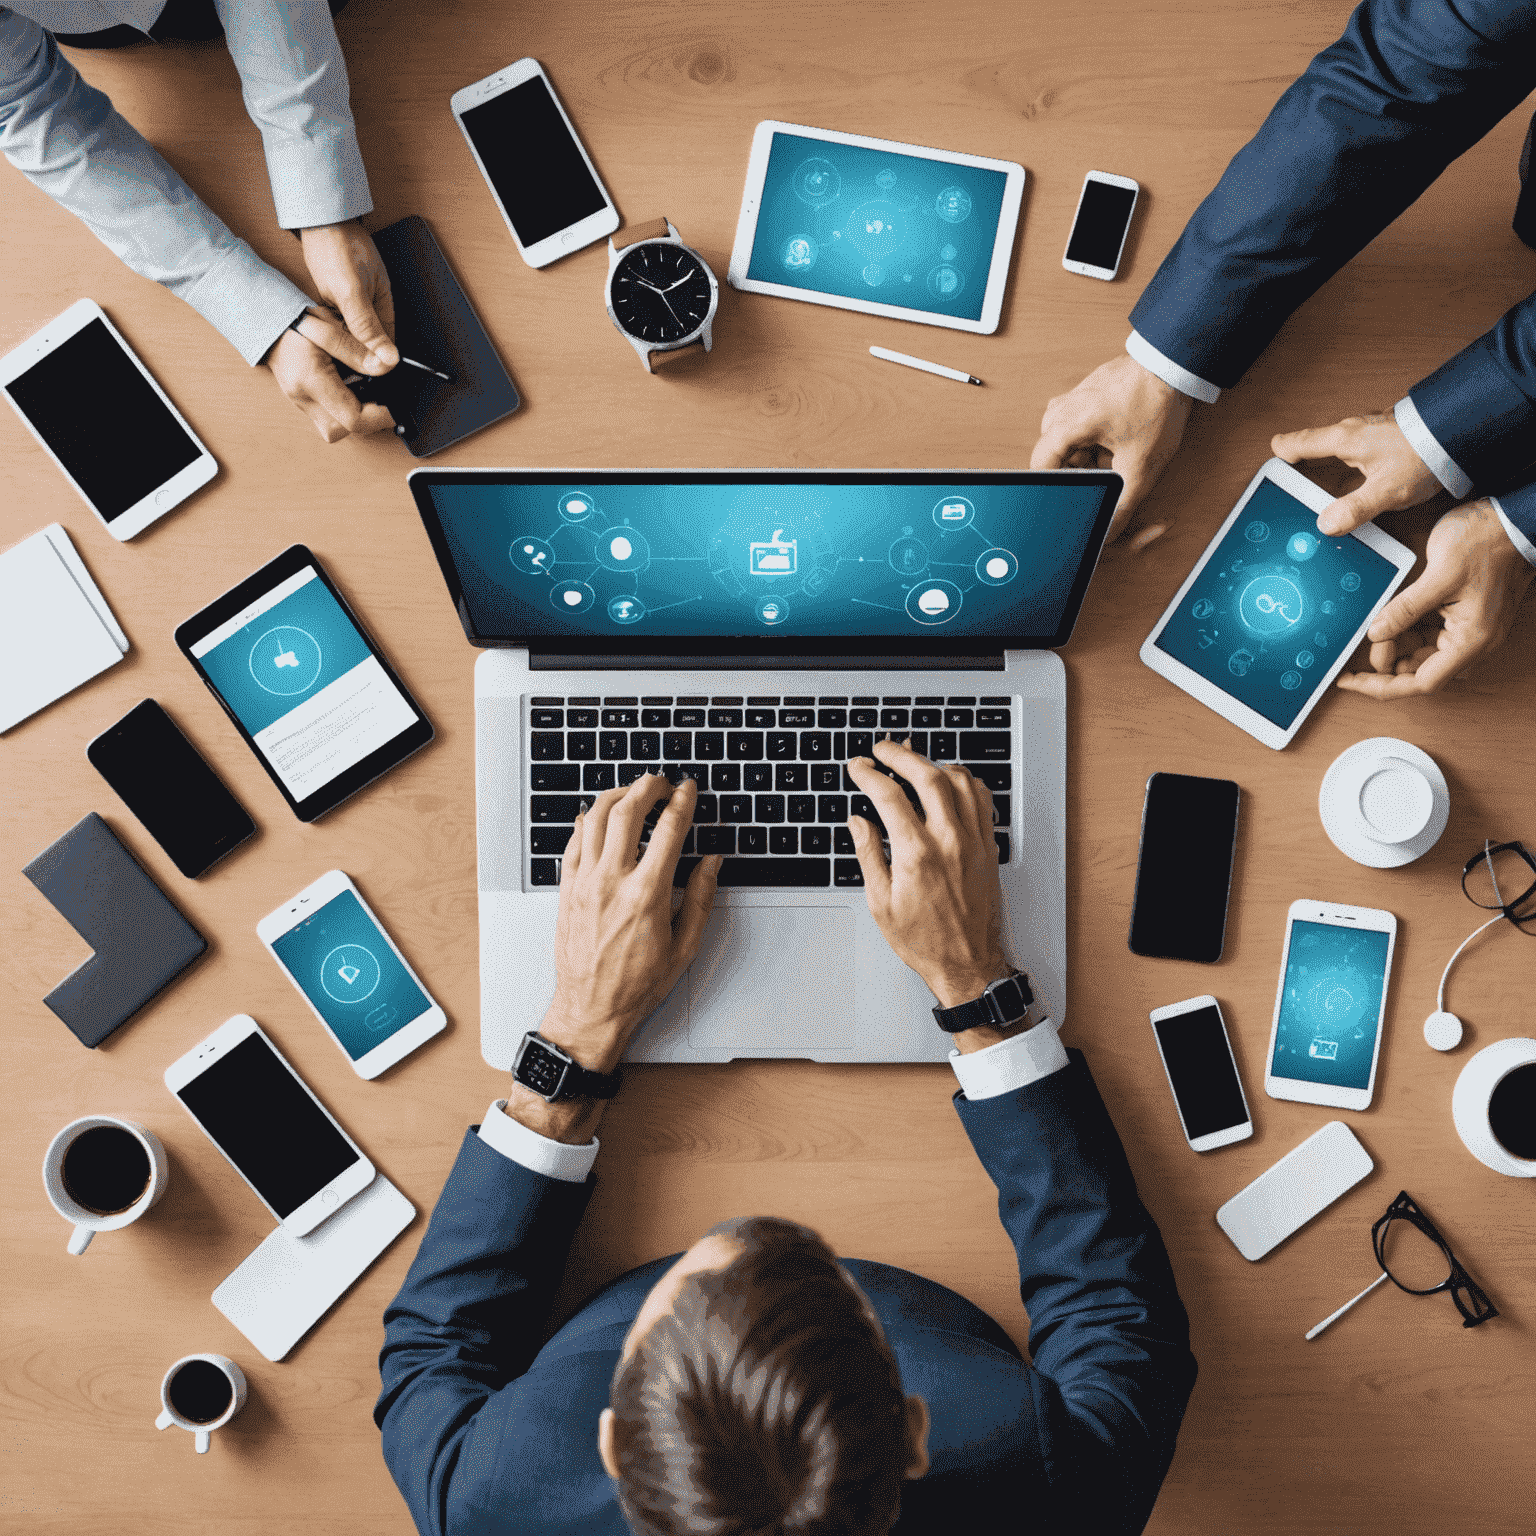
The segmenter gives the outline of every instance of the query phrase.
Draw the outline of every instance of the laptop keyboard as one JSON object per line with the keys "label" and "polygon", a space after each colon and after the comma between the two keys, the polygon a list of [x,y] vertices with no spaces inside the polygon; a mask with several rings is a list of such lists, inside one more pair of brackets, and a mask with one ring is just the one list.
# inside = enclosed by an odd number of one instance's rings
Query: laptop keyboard
{"label": "laptop keyboard", "polygon": [[[699,790],[692,826],[685,839],[675,880],[682,885],[703,855],[723,854],[720,885],[756,887],[856,887],[864,884],[846,821],[850,814],[866,815],[883,835],[883,824],[842,765],[853,756],[871,756],[875,741],[889,734],[936,761],[964,763],[993,793],[999,863],[1011,858],[1012,700],[1010,696],[535,696],[529,699],[528,725],[530,882],[535,887],[559,885],[560,861],[578,812],[599,792],[659,771],[675,783],[692,776]],[[642,843],[660,812],[659,806],[649,816]],[[897,778],[915,807],[916,793]]]}

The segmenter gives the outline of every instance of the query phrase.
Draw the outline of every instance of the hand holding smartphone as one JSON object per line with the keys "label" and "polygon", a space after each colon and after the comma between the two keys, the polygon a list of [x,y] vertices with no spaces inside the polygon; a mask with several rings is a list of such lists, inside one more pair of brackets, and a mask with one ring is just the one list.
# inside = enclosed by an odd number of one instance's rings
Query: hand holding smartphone
{"label": "hand holding smartphone", "polygon": [[446,1027],[446,1014],[432,999],[347,875],[332,869],[256,925],[258,936],[361,1078],[375,1077]]}

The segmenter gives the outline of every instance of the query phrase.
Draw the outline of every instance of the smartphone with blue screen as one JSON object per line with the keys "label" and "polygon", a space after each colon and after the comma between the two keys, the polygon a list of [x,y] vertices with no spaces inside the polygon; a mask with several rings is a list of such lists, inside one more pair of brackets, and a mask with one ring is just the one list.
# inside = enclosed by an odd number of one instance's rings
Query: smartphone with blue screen
{"label": "smartphone with blue screen", "polygon": [[446,1027],[446,1018],[346,874],[332,869],[257,925],[259,937],[361,1078],[372,1079]]}
{"label": "smartphone with blue screen", "polygon": [[1396,928],[1396,917],[1383,910],[1302,900],[1290,906],[1266,1069],[1265,1088],[1270,1097],[1361,1111],[1369,1106],[1374,1091]]}

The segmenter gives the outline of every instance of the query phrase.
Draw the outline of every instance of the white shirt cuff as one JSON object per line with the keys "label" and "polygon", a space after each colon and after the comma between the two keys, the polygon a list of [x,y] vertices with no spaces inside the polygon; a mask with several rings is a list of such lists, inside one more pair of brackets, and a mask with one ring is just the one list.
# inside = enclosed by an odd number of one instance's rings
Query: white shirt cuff
{"label": "white shirt cuff", "polygon": [[1536,547],[1506,515],[1497,497],[1490,497],[1489,499],[1497,514],[1506,534],[1527,562],[1536,565]]}
{"label": "white shirt cuff", "polygon": [[505,1113],[506,1099],[498,1099],[487,1109],[479,1130],[480,1137],[501,1154],[533,1172],[565,1182],[584,1183],[589,1174],[600,1148],[597,1138],[584,1145],[572,1145],[544,1137]]}
{"label": "white shirt cuff", "polygon": [[1215,404],[1220,397],[1221,389],[1180,366],[1164,355],[1133,330],[1125,344],[1125,349],[1134,360],[1175,389],[1203,403]]}
{"label": "white shirt cuff", "polygon": [[999,1096],[1023,1087],[1066,1066],[1068,1058],[1054,1022],[1047,1018],[1030,1028],[978,1052],[964,1053],[952,1049],[949,1060],[966,1098],[973,1101]]}
{"label": "white shirt cuff", "polygon": [[1446,452],[1427,427],[1410,397],[1406,396],[1395,405],[1393,414],[1398,427],[1415,451],[1448,492],[1458,499],[1466,498],[1472,488],[1472,481]]}

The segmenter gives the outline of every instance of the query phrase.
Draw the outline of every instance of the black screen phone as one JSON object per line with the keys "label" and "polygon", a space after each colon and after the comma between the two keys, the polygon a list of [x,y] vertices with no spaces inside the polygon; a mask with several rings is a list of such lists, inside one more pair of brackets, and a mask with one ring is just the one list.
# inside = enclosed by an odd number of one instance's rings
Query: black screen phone
{"label": "black screen phone", "polygon": [[195,879],[254,833],[256,824],[157,702],[148,698],[87,745],[87,757],[184,875]]}
{"label": "black screen phone", "polygon": [[1222,955],[1239,801],[1239,787],[1234,781],[1157,772],[1148,779],[1129,943],[1130,950],[1138,955],[1213,963]]}

